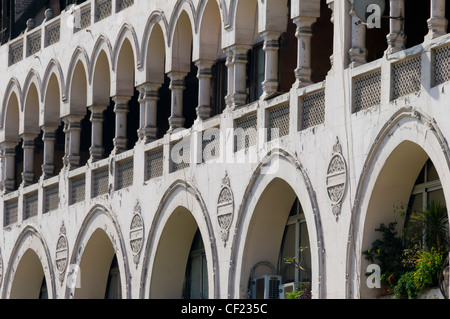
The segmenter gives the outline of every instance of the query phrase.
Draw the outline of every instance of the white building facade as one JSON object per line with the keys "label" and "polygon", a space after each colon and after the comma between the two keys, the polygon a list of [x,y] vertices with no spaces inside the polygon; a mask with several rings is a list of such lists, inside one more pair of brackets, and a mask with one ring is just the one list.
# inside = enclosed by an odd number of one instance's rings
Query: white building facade
{"label": "white building facade", "polygon": [[[386,0],[386,10],[378,27],[368,27],[351,14],[351,0],[88,0],[60,11],[42,9],[26,30],[0,47],[0,127],[2,204],[0,208],[0,294],[2,298],[252,298],[252,280],[268,274],[283,284],[310,280],[313,298],[369,298],[378,296],[380,290],[368,287],[365,275],[368,263],[361,255],[375,238],[374,228],[395,218],[392,205],[411,202],[413,196],[421,196],[422,207],[432,198],[450,202],[450,112],[448,0],[425,0],[421,11],[402,0]],[[305,260],[305,273],[288,266],[283,259],[296,256]],[[422,170],[428,178],[417,182]],[[307,247],[300,255],[298,248]]]}

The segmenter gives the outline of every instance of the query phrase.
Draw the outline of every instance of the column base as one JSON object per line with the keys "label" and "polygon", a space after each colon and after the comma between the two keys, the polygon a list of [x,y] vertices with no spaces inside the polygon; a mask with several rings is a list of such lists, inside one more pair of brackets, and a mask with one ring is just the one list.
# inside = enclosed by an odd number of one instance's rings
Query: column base
{"label": "column base", "polygon": [[301,69],[296,69],[295,72],[295,76],[296,80],[293,86],[293,88],[300,88],[308,86],[314,83],[311,80],[311,74],[312,70],[309,68],[303,68]]}
{"label": "column base", "polygon": [[123,152],[127,150],[127,138],[119,137],[117,137],[113,139],[114,148],[113,150],[113,154],[118,154]]}
{"label": "column base", "polygon": [[103,159],[104,153],[104,148],[96,146],[93,146],[89,148],[90,156],[90,160],[91,162],[95,162],[101,159]]}
{"label": "column base", "polygon": [[11,192],[15,190],[15,180],[7,179],[4,182],[4,188],[5,192]]}
{"label": "column base", "polygon": [[276,81],[265,81],[262,83],[263,95],[262,93],[262,98],[265,99],[269,98],[277,94],[279,83]]}
{"label": "column base", "polygon": [[145,143],[149,143],[154,141],[157,140],[157,134],[158,130],[157,127],[148,127],[144,128],[144,141]]}
{"label": "column base", "polygon": [[23,182],[21,183],[25,186],[28,186],[34,184],[34,179],[35,175],[34,172],[22,172],[22,178]]}
{"label": "column base", "polygon": [[54,172],[55,166],[53,165],[47,164],[45,164],[41,166],[44,178],[45,179],[47,179],[54,176]]}
{"label": "column base", "polygon": [[176,116],[172,116],[168,118],[169,124],[169,132],[173,132],[176,129],[185,127],[184,126],[185,118],[183,117]]}
{"label": "column base", "polygon": [[232,107],[234,108],[242,106],[246,104],[247,96],[247,94],[243,93],[235,93],[231,98],[232,103]]}
{"label": "column base", "polygon": [[196,109],[196,111],[198,119],[203,120],[204,120],[208,119],[211,115],[211,108],[208,106],[198,106]]}

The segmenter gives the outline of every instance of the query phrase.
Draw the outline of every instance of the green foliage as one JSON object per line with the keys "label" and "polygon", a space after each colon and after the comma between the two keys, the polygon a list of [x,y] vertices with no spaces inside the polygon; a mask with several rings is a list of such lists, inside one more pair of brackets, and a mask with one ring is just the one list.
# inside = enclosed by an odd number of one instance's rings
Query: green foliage
{"label": "green foliage", "polygon": [[449,245],[448,236],[448,216],[446,206],[440,203],[441,202],[431,201],[427,206],[425,210],[415,213],[411,215],[411,220],[417,225],[422,228],[425,233],[425,246],[429,249],[433,248],[437,249],[441,249],[443,248],[448,250]]}
{"label": "green foliage", "polygon": [[445,259],[443,252],[439,252],[433,248],[429,251],[422,251],[418,254],[418,258],[416,260],[416,268],[414,279],[415,284],[418,289],[424,289],[433,286],[437,286],[439,281],[439,276],[441,268]]}
{"label": "green foliage", "polygon": [[395,297],[398,298],[407,298],[411,299],[416,298],[419,293],[425,289],[430,287],[437,286],[439,281],[439,274],[445,259],[446,252],[437,250],[433,248],[430,250],[419,250],[415,256],[415,258],[411,258],[414,264],[414,269],[403,274],[398,281],[394,289]]}
{"label": "green foliage", "polygon": [[286,297],[288,299],[311,299],[311,284],[308,282],[304,283],[302,283],[297,286],[295,290],[287,294]]}
{"label": "green foliage", "polygon": [[369,262],[373,263],[377,263],[380,267],[382,274],[381,281],[389,287],[393,287],[401,274],[402,268],[402,262],[403,245],[401,237],[399,237],[396,228],[397,221],[393,221],[386,226],[383,222],[375,231],[380,232],[382,237],[373,241],[371,248],[362,253]]}
{"label": "green foliage", "polygon": [[414,271],[411,271],[404,273],[400,278],[397,283],[394,290],[394,295],[396,299],[406,298],[413,299],[417,297],[418,293],[419,293],[414,281]]}

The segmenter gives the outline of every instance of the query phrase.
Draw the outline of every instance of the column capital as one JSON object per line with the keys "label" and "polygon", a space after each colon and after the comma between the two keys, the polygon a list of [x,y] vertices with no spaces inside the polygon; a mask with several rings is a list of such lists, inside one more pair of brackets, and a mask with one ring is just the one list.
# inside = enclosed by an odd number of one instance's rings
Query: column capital
{"label": "column capital", "polygon": [[15,152],[15,147],[20,143],[16,141],[2,141],[4,142],[0,142],[0,149],[4,150],[3,151],[3,155],[11,155],[11,151],[14,156]]}
{"label": "column capital", "polygon": [[265,40],[263,41],[278,41],[278,39],[281,35],[281,31],[273,30],[267,30],[260,32],[261,37]]}
{"label": "column capital", "polygon": [[296,32],[296,36],[303,35],[301,34],[308,35],[311,33],[312,36],[312,32],[311,29],[313,24],[317,21],[317,17],[305,16],[300,16],[293,18],[293,20],[294,24],[295,23],[297,27]]}
{"label": "column capital", "polygon": [[21,138],[24,142],[29,141],[33,141],[34,143],[34,140],[37,136],[39,134],[31,133],[22,133],[20,136]]}
{"label": "column capital", "polygon": [[90,105],[92,106],[88,106],[88,108],[93,114],[102,113],[107,109],[107,106],[105,105]]}
{"label": "column capital", "polygon": [[70,114],[62,118],[64,123],[66,123],[69,125],[73,125],[73,124],[81,122],[81,120],[86,116],[83,114]]}

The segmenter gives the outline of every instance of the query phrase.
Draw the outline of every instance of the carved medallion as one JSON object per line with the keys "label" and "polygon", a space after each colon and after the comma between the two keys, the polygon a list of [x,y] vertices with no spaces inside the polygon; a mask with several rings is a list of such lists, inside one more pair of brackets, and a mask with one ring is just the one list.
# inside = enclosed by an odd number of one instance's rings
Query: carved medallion
{"label": "carved medallion", "polygon": [[138,200],[136,202],[134,209],[134,213],[132,219],[130,227],[130,244],[133,255],[133,260],[137,267],[139,261],[140,255],[142,249],[144,238],[144,234],[143,219],[141,213],[141,208]]}
{"label": "carved medallion", "polygon": [[232,191],[230,186],[230,182],[227,173],[226,174],[222,181],[221,190],[219,194],[218,202],[217,207],[217,214],[218,222],[221,232],[221,237],[225,247],[229,236],[229,231],[233,219],[234,211],[234,203]]}
{"label": "carved medallion", "polygon": [[327,185],[327,191],[332,207],[332,211],[337,221],[341,211],[341,204],[346,190],[347,172],[346,164],[344,158],[342,154],[342,148],[338,138],[336,138],[336,143],[333,147],[333,152],[332,157],[328,166],[326,183]]}
{"label": "carved medallion", "polygon": [[63,282],[66,269],[67,269],[68,255],[68,242],[66,236],[66,232],[65,227],[63,222],[60,229],[60,234],[57,241],[56,250],[56,267],[59,274],[59,278],[61,283]]}

